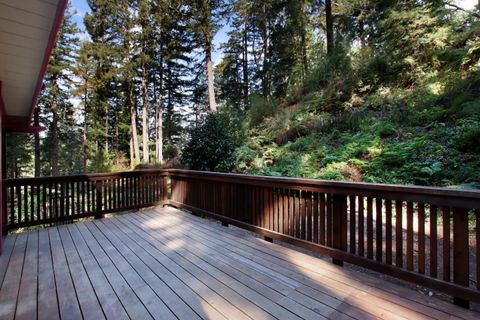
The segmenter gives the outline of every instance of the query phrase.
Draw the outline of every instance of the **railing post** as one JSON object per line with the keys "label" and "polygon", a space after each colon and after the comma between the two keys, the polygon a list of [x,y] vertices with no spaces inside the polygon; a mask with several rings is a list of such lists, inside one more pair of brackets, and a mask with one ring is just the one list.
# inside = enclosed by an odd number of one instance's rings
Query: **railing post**
{"label": "railing post", "polygon": [[0,197],[1,203],[1,209],[2,229],[2,235],[7,235],[8,231],[8,207],[7,202],[8,204],[7,193],[7,188],[6,181],[2,181],[1,186],[1,199]]}
{"label": "railing post", "polygon": [[[453,208],[453,270],[454,282],[459,285],[469,287],[469,253],[468,218],[468,209]],[[470,304],[468,300],[456,297],[454,297],[454,302],[455,304],[465,308],[469,308]]]}
{"label": "railing post", "polygon": [[95,209],[96,213],[95,215],[95,219],[99,219],[103,218],[103,214],[99,213],[103,210],[102,206],[103,198],[103,194],[102,189],[103,181],[99,180],[95,181],[95,190],[96,196],[95,194],[96,200],[96,204]]}
{"label": "railing post", "polygon": [[[332,210],[333,214],[332,219],[332,244],[333,248],[345,251],[347,250],[347,197],[344,195],[333,195],[332,200]],[[343,266],[343,260],[333,259],[332,260],[333,263],[340,266]]]}

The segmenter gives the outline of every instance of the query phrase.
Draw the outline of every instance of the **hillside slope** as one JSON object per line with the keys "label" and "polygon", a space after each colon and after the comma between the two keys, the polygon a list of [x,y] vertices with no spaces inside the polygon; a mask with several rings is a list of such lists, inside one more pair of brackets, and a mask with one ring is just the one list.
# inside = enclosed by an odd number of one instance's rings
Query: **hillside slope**
{"label": "hillside slope", "polygon": [[275,105],[262,101],[255,103],[249,118],[248,137],[237,151],[236,171],[255,174],[356,181],[443,186],[480,187],[480,74],[476,71],[466,75],[455,74],[456,78],[434,78],[412,87],[378,86],[373,90],[362,92],[362,88],[352,85],[346,90],[345,79],[333,81],[323,90],[310,92],[293,101]]}

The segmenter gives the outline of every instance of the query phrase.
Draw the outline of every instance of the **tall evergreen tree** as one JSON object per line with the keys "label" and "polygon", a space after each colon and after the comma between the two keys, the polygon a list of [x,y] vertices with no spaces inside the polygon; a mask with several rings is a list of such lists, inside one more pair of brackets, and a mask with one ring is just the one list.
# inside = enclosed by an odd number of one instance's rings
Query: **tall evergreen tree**
{"label": "tall evergreen tree", "polygon": [[[40,99],[40,104],[42,112],[42,116],[41,123],[48,128],[45,146],[46,159],[51,159],[46,173],[54,176],[79,170],[74,163],[68,163],[70,159],[74,160],[71,154],[66,156],[71,159],[59,158],[60,149],[63,144],[70,143],[76,141],[75,137],[78,136],[78,128],[75,127],[74,112],[73,106],[70,100],[72,89],[72,66],[77,56],[77,47],[78,39],[77,35],[79,31],[77,26],[72,20],[72,13],[70,7],[65,16],[50,62],[45,79],[43,88]],[[61,148],[64,153],[74,153],[73,149]]]}

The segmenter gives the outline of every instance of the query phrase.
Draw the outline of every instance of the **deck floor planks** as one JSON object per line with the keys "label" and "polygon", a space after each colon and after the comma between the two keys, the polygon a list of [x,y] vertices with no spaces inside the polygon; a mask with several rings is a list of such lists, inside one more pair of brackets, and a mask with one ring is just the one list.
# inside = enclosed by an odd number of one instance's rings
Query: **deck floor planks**
{"label": "deck floor planks", "polygon": [[143,211],[116,217],[7,236],[4,243],[4,253],[0,258],[0,319],[100,319],[105,317],[109,319],[226,319],[371,319],[375,318],[394,319],[460,318],[469,319],[480,318],[478,313],[460,308],[375,277],[335,266],[328,262],[286,247],[267,243],[236,228],[226,228],[213,221],[205,220],[172,208]]}
{"label": "deck floor planks", "polygon": [[[217,224],[213,223],[202,223],[197,226],[206,229],[209,235],[213,230],[213,235],[219,230],[225,232],[221,235],[231,239],[235,243],[243,243],[255,250],[257,250],[289,262],[303,268],[316,272],[322,272],[329,277],[336,275],[342,278],[344,282],[355,287],[374,294],[381,293],[381,298],[411,309],[417,312],[421,312],[439,318],[452,316],[467,319],[478,317],[478,313],[458,307],[450,303],[437,299],[433,299],[407,288],[392,284],[381,278],[359,273],[355,273],[357,278],[353,281],[348,275],[346,278],[342,268],[339,268],[329,263],[306,254],[280,246],[272,245],[255,237],[245,236],[246,233],[238,229],[224,228]],[[183,215],[180,211],[169,208],[162,213],[168,212],[186,219],[191,219],[202,222],[203,219],[190,215]]]}
{"label": "deck floor planks", "polygon": [[[165,245],[196,265],[200,267],[206,272],[242,295],[277,318],[294,319],[301,319],[296,316],[288,309],[277,303],[274,298],[269,298],[256,291],[261,287],[261,283],[256,283],[257,288],[253,289],[253,281],[242,276],[238,277],[240,275],[235,276],[235,271],[220,263],[208,264],[208,256],[206,255],[201,259],[181,248],[177,248],[175,243],[176,239],[157,236],[159,237],[153,237]],[[304,319],[317,319],[324,318],[312,312],[309,312]],[[133,226],[135,221],[130,220],[131,224],[128,226]],[[249,287],[245,283],[251,282]],[[190,244],[185,243],[188,247]],[[121,219],[116,220],[120,221]]]}
{"label": "deck floor planks", "polygon": [[[199,242],[190,241],[186,248],[193,254],[197,254],[198,258],[202,259],[214,266],[215,265],[229,275],[261,294],[266,298],[291,311],[304,319],[326,318],[337,319],[353,319],[343,314],[336,313],[334,309],[324,305],[322,309],[315,311],[301,304],[281,293],[288,293],[295,289],[284,285],[280,282],[263,274],[258,272],[254,269],[245,268],[246,264],[241,264],[237,262],[236,268],[234,268],[234,263],[231,258],[225,255],[219,255],[219,250],[213,250]],[[177,239],[181,239],[181,235],[165,236],[171,233],[167,228],[162,230],[151,230],[158,235],[154,238],[163,239],[168,242]],[[152,221],[148,220],[143,221],[145,227]],[[244,266],[244,270],[240,272],[241,266]],[[130,220],[133,225],[137,221]],[[321,310],[324,313],[317,313]],[[196,248],[190,250],[188,248]],[[144,218],[143,216],[139,221]]]}
{"label": "deck floor planks", "polygon": [[[344,297],[351,298],[353,293],[357,294],[356,300],[352,301],[356,304],[362,301],[366,304],[377,301],[376,305],[381,306],[385,311],[390,312],[392,317],[400,313],[406,316],[411,316],[417,314],[406,308],[398,305],[375,295],[366,297],[367,293],[361,287],[359,291],[351,287],[351,280],[349,277],[347,283],[335,282],[332,279],[332,273],[321,275],[322,269],[318,269],[318,274],[309,270],[302,270],[299,275],[292,275],[300,281],[303,277],[303,281],[307,280],[306,284],[310,286],[308,282],[308,278],[312,278],[324,284],[329,284],[330,289],[337,289],[334,294],[338,297],[341,297],[341,292],[343,287]],[[274,266],[283,271],[285,275],[289,274],[288,268],[291,262],[287,260],[281,260],[274,257],[257,256],[258,251],[254,248],[249,248],[243,247],[235,240],[226,240],[223,234],[219,237],[219,231],[215,233],[209,232],[202,235],[204,241],[213,241],[217,238],[216,243],[220,246],[228,246],[232,254],[238,254],[244,259],[257,262],[266,267],[270,267],[275,270]],[[206,224],[199,225],[193,224],[190,226],[194,229],[199,228],[207,228]],[[430,313],[436,311],[430,308],[425,313],[425,318],[430,318]],[[194,233],[190,228],[188,233],[191,237]],[[181,223],[185,224],[184,216],[181,216]],[[321,290],[324,288],[320,288],[314,284],[313,287]],[[168,215],[168,219],[172,219],[172,215]],[[384,316],[381,312],[377,316]],[[324,266],[327,262],[321,261]],[[176,210],[176,215],[180,212]],[[281,248],[287,251],[289,251],[285,248]],[[420,313],[415,316],[419,317]],[[371,311],[375,310],[372,307]]]}
{"label": "deck floor planks", "polygon": [[65,228],[67,228],[87,274],[91,282],[97,297],[102,307],[103,312],[108,319],[116,319],[123,320],[130,319],[125,309],[99,265],[91,253],[86,243],[75,225],[70,225]]}
{"label": "deck floor planks", "polygon": [[113,228],[108,225],[106,226],[103,221],[97,220],[99,221],[95,221],[95,225],[108,239],[117,249],[120,254],[127,260],[130,265],[137,273],[151,288],[164,303],[170,308],[177,318],[182,319],[192,319],[190,320],[202,319],[170,288],[140,259],[122,242],[121,230],[116,233],[112,232]]}
{"label": "deck floor planks", "polygon": [[148,248],[139,246],[138,243],[126,236],[122,236],[122,241],[141,261],[147,265],[149,269],[153,271],[157,277],[163,281],[184,301],[192,308],[204,319],[226,319],[206,301],[204,296],[199,295],[183,282],[179,279],[186,279],[182,277],[178,277],[158,261],[154,257],[148,253]]}
{"label": "deck floor planks", "polygon": [[6,320],[15,318],[15,313],[21,277],[23,267],[28,234],[22,234],[17,237],[15,242],[12,254],[10,258],[9,265],[6,271],[4,280],[0,289],[1,294],[0,297],[0,319]]}
{"label": "deck floor planks", "polygon": [[188,285],[204,298],[219,311],[227,317],[233,319],[251,319],[249,316],[241,311],[244,306],[239,307],[226,295],[224,291],[213,288],[212,284],[206,279],[198,275],[195,268],[189,264],[176,261],[171,258],[171,254],[160,249],[162,246],[153,245],[151,244],[133,230],[124,229],[123,231],[131,237],[131,239],[139,244],[143,244],[144,248],[148,249],[150,254],[172,272],[184,281],[185,279],[187,286]]}
{"label": "deck floor planks", "polygon": [[[450,303],[437,299],[432,299],[409,289],[391,284],[381,278],[374,277],[364,274],[358,274],[358,281],[352,281],[348,279],[348,283],[364,290],[372,292],[378,289],[382,292],[382,298],[390,300],[401,305],[405,305],[419,312],[423,310],[424,312],[429,313],[433,312],[437,317],[458,316],[468,320],[479,315],[477,313],[461,308],[459,308]],[[255,237],[245,237],[245,232],[239,230],[224,228],[219,225],[210,223],[206,224],[205,223],[200,226],[210,232],[214,230],[225,231],[224,235],[230,238],[236,242],[244,243],[254,249],[290,262],[301,267],[318,272],[323,270],[330,275],[332,273],[344,276],[342,269],[335,266],[324,261],[294,250],[288,250],[280,246],[274,246]],[[189,215],[184,217],[198,221],[202,218]],[[178,215],[180,211],[174,209],[168,212]]]}
{"label": "deck floor planks", "polygon": [[37,299],[38,313],[38,320],[60,319],[56,286],[55,279],[52,256],[51,254],[49,233],[48,230],[42,230],[38,232],[39,239],[38,260],[38,295]]}
{"label": "deck floor planks", "polygon": [[142,302],[145,307],[155,319],[162,318],[166,320],[172,320],[177,318],[175,316],[171,311],[152,289],[144,280],[128,263],[119,253],[114,245],[97,229],[93,223],[86,224],[87,228],[96,240],[99,248],[102,248],[106,255],[117,269],[133,291]]}
{"label": "deck floor planks", "polygon": [[[351,319],[351,317],[342,312],[339,312],[329,305],[338,305],[339,301],[330,297],[317,292],[315,296],[322,296],[323,300],[329,301],[330,304],[317,303],[312,307],[313,301],[306,296],[294,290],[302,285],[300,283],[287,280],[290,286],[284,282],[286,277],[279,277],[275,274],[265,272],[261,272],[257,269],[252,267],[247,263],[241,263],[228,255],[224,249],[218,246],[209,247],[205,242],[195,241],[191,241],[192,245],[200,252],[205,259],[209,259],[215,264],[219,265],[231,275],[239,275],[238,271],[244,274],[240,277],[245,281],[251,283],[259,289],[259,284],[271,289],[270,291],[262,290],[262,293],[268,296],[271,300],[276,301],[281,300],[281,305],[286,305],[292,310],[297,310],[302,305],[304,307],[321,314],[328,318],[335,319]],[[363,318],[372,316],[358,309],[352,312],[354,316]],[[171,233],[172,229],[163,229],[160,233]],[[174,239],[182,236],[177,233],[173,233]],[[345,311],[347,306],[343,305],[341,311]],[[215,261],[210,259],[215,258]]]}
{"label": "deck floor planks", "polygon": [[128,314],[130,318],[141,319],[152,319],[152,317],[141,301],[116,268],[109,258],[102,249],[98,247],[98,244],[87,228],[87,223],[78,223],[76,226],[82,235],[86,243],[109,282]]}
{"label": "deck floor planks", "polygon": [[74,246],[74,245],[67,228],[63,226],[58,228],[59,234],[65,253],[77,296],[84,319],[105,319],[105,316],[94,290],[87,275],[83,265]]}
{"label": "deck floor planks", "polygon": [[[308,286],[301,285],[297,290],[301,292],[307,290],[306,295],[315,297],[321,303],[325,304],[343,311],[355,318],[362,318],[375,316],[380,317],[387,317],[391,319],[399,318],[396,313],[385,310],[377,306],[372,306],[368,308],[370,315],[364,312],[358,312],[358,308],[355,308],[358,303],[358,299],[356,299],[354,303],[345,303],[345,300],[351,298],[351,292],[342,295],[337,291],[334,295],[328,290],[318,285],[318,282],[313,282],[309,279],[301,275],[292,274],[290,269],[285,269],[282,274],[284,277],[288,277],[305,282],[306,280],[307,285],[313,285],[318,290],[308,290]],[[237,250],[220,240],[215,247],[216,250],[222,250],[222,247],[228,247],[229,249],[228,255],[235,258],[238,263],[245,263],[253,266],[261,271],[266,270],[270,273],[278,273],[273,269],[282,268],[270,262],[262,264],[251,262],[256,259],[260,263],[264,257],[250,255],[243,257],[239,255],[232,255],[231,252]],[[193,239],[193,241],[200,242],[209,242],[211,239],[199,238],[198,237]],[[193,226],[189,226],[188,235],[194,237]],[[170,229],[175,228],[170,225]],[[368,305],[368,300],[364,302]],[[239,254],[240,250],[236,253]]]}
{"label": "deck floor planks", "polygon": [[58,302],[61,319],[78,319],[83,317],[81,311],[70,271],[57,228],[50,228],[48,231],[50,239],[54,273],[57,292]]}
{"label": "deck floor planks", "polygon": [[17,319],[37,319],[37,289],[38,267],[38,232],[32,232],[28,234],[27,244],[19,291],[18,296],[17,306],[15,314]]}
{"label": "deck floor planks", "polygon": [[5,238],[3,242],[3,248],[2,259],[0,259],[0,288],[1,288],[7,269],[12,254],[16,239],[16,234],[12,234]]}

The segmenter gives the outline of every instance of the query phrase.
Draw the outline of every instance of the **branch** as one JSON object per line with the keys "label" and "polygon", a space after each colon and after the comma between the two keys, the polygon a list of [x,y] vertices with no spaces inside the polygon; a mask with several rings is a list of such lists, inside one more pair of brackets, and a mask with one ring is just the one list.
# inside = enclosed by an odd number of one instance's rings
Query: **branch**
{"label": "branch", "polygon": [[468,14],[480,19],[480,14],[478,14],[469,10],[464,9],[459,6],[458,5],[446,2],[444,2],[444,5],[454,8],[457,11],[462,11]]}

